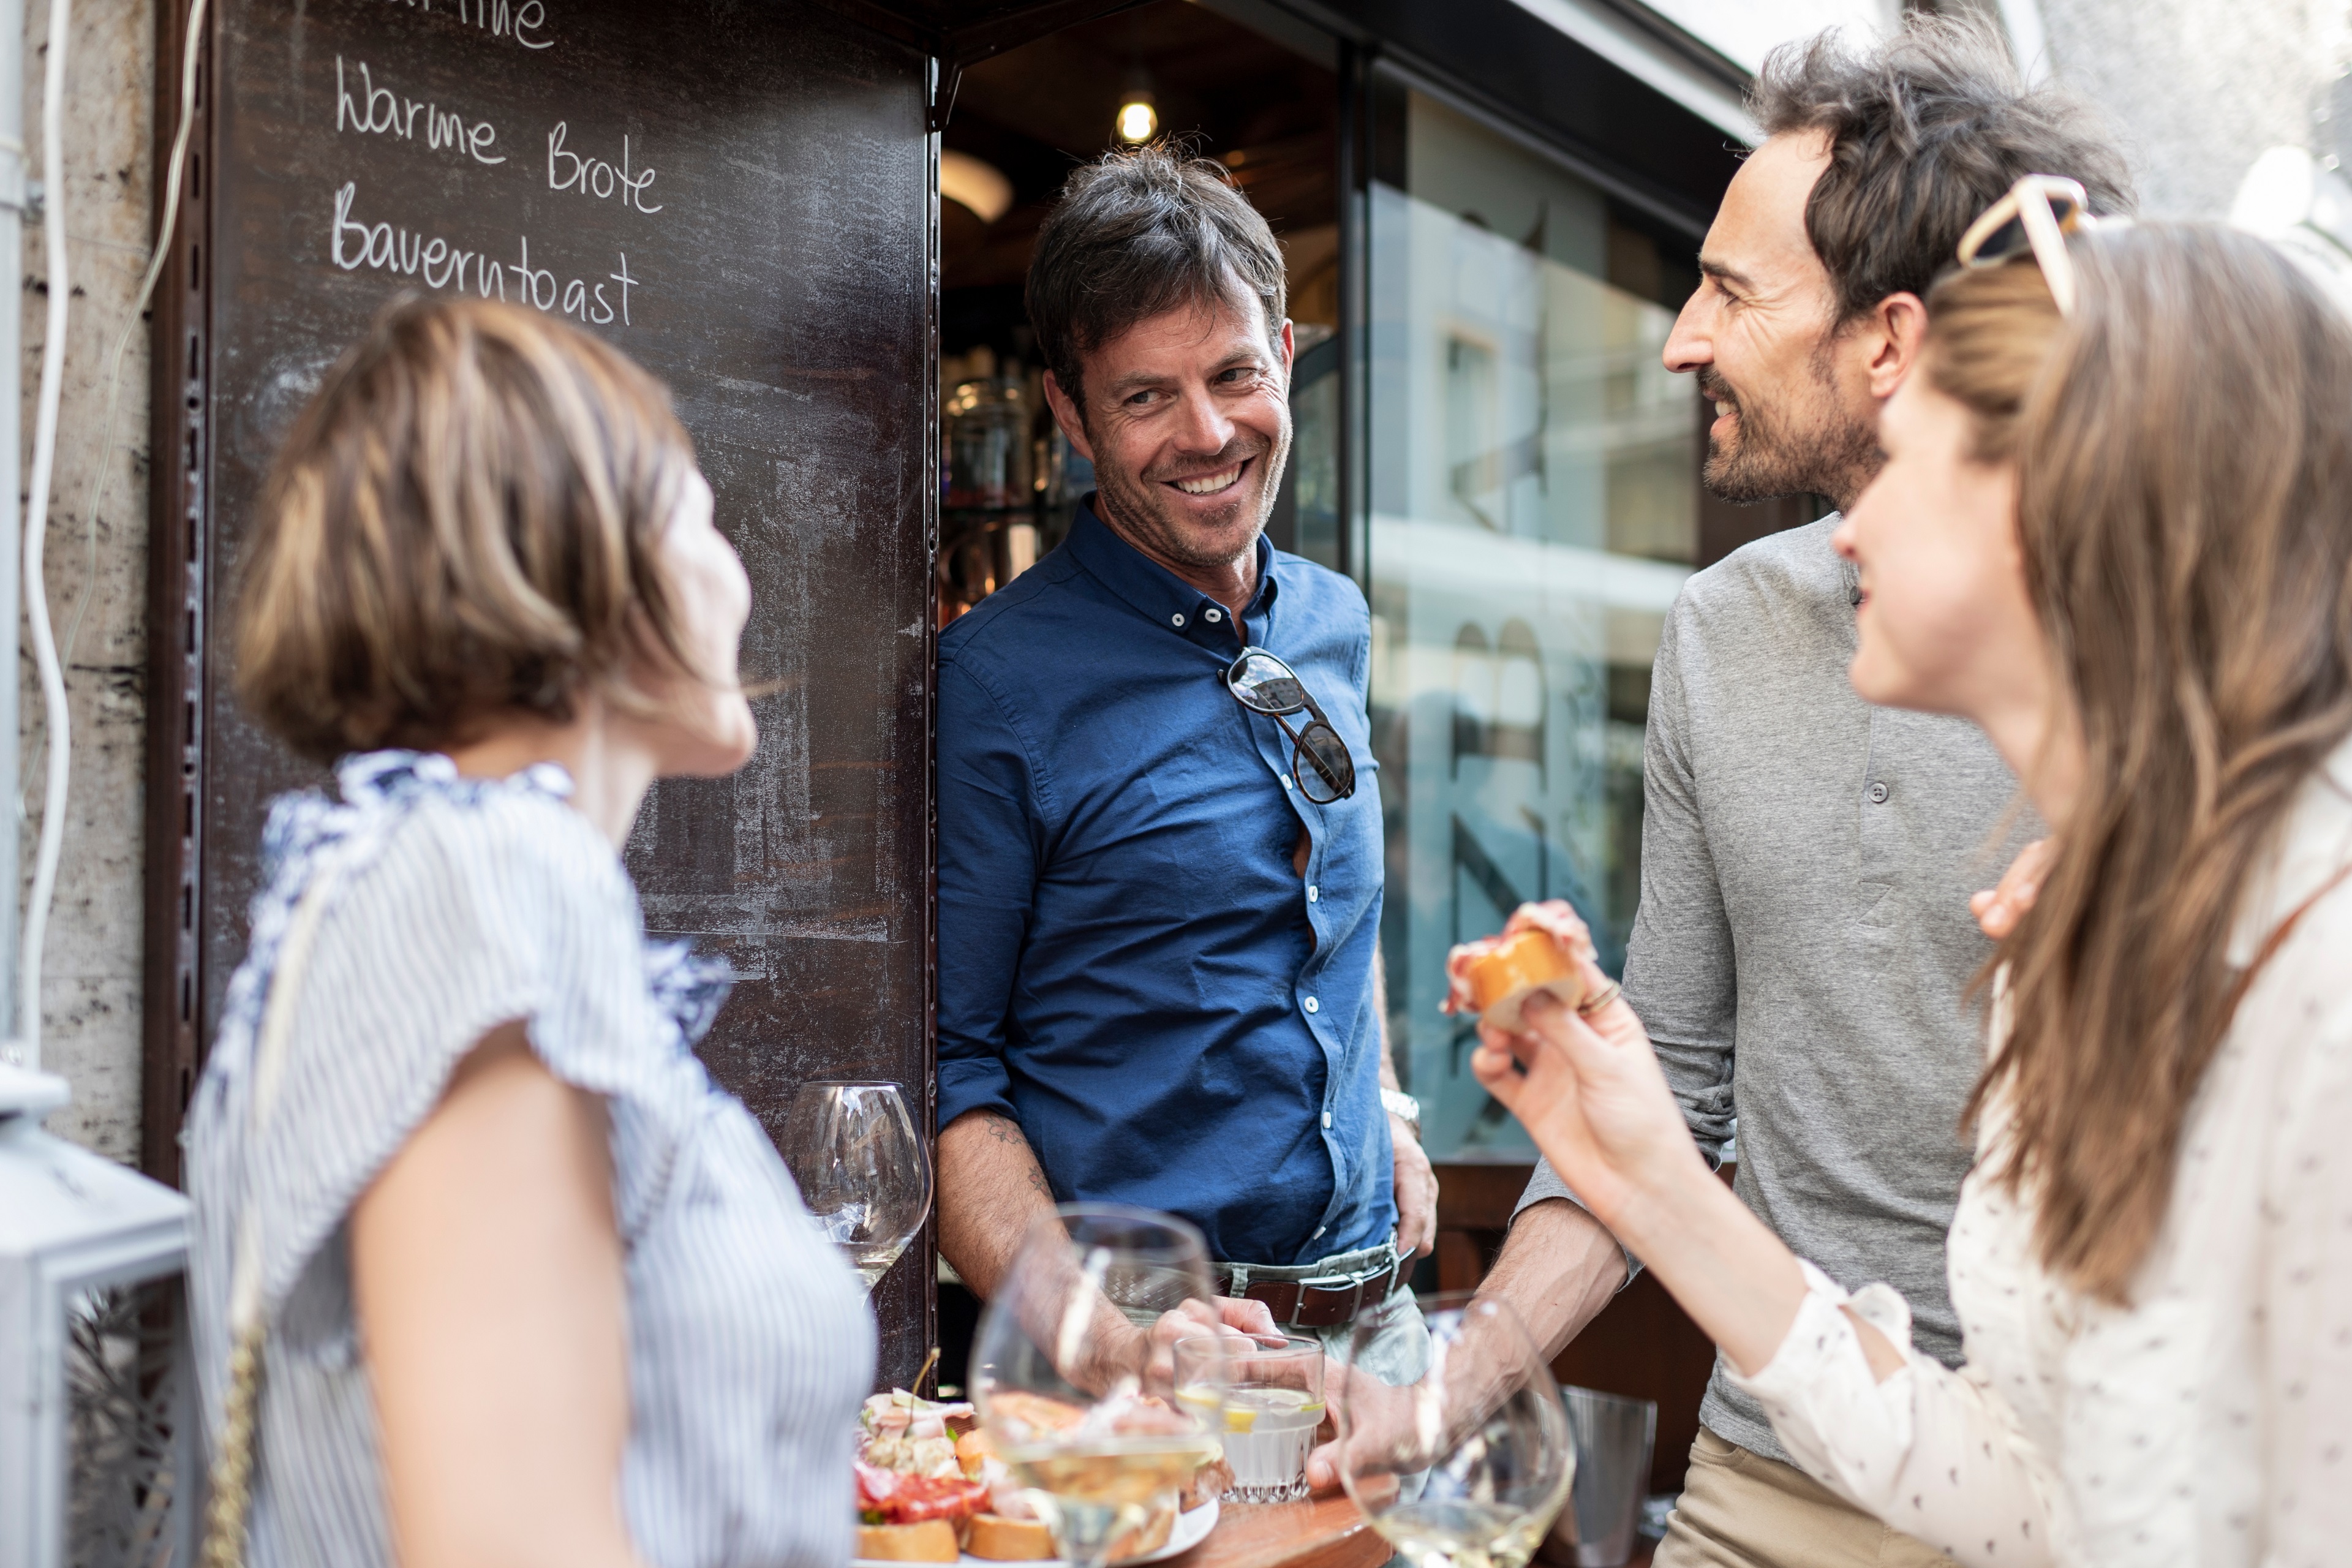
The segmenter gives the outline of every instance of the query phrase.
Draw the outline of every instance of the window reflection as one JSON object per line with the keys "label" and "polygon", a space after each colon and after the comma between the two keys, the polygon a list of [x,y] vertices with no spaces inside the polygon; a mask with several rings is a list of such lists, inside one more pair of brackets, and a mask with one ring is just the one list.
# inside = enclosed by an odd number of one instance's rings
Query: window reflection
{"label": "window reflection", "polygon": [[1638,891],[1642,750],[1651,662],[1666,612],[1697,553],[1697,424],[1694,384],[1664,370],[1659,357],[1688,276],[1675,247],[1630,225],[1596,189],[1424,95],[1392,85],[1369,204],[1368,443],[1370,590],[1374,616],[1373,715],[1389,832],[1389,891],[1383,937],[1399,1071],[1424,1104],[1426,1142],[1435,1158],[1533,1158],[1526,1135],[1468,1076],[1469,1029],[1439,1015],[1445,947],[1494,931],[1521,900],[1566,897],[1591,924],[1605,966],[1619,970]]}

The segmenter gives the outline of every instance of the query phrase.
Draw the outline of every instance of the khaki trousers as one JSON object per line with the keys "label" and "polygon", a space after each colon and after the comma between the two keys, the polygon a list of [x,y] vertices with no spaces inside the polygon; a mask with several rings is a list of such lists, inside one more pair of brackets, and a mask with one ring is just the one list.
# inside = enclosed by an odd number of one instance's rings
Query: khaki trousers
{"label": "khaki trousers", "polygon": [[1740,1447],[1702,1427],[1691,1451],[1687,1479],[1654,1560],[1654,1568],[1955,1568],[1950,1559],[1850,1505],[1797,1468]]}

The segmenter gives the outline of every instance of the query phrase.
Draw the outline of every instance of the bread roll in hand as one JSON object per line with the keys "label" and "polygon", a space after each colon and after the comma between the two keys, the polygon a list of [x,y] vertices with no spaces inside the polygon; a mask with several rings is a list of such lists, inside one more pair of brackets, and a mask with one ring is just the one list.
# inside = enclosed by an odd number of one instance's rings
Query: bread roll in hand
{"label": "bread roll in hand", "polygon": [[1454,946],[1447,958],[1449,994],[1442,1008],[1448,1014],[1475,1012],[1489,1025],[1507,1032],[1518,1032],[1525,1001],[1540,991],[1555,995],[1564,1005],[1574,1006],[1586,998],[1585,966],[1597,956],[1587,927],[1565,900],[1554,900],[1522,905],[1510,915],[1501,934]]}

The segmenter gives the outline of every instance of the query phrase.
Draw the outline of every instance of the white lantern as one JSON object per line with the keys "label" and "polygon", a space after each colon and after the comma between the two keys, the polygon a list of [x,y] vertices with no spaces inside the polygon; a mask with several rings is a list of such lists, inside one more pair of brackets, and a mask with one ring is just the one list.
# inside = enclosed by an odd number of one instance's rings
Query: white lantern
{"label": "white lantern", "polygon": [[64,1079],[0,1064],[0,1568],[151,1568],[193,1564],[200,1464],[183,1289],[189,1205],[179,1193],[40,1130],[40,1118],[68,1100]]}

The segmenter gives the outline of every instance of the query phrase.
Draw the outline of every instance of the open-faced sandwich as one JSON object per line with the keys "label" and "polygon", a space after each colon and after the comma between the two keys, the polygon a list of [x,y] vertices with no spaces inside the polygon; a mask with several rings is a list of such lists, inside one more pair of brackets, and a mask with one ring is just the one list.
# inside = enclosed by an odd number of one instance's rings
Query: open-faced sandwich
{"label": "open-faced sandwich", "polygon": [[[1025,1392],[1005,1390],[992,1398],[993,1419],[1017,1441],[1063,1436],[1096,1427],[1111,1437],[1181,1437],[1195,1433],[1193,1426],[1160,1398],[1133,1394],[1087,1407]],[[984,1432],[975,1430],[957,1442],[967,1475],[988,1488],[986,1510],[975,1517],[964,1549],[973,1556],[1001,1561],[1040,1561],[1055,1556],[1050,1534]],[[1213,1443],[1205,1454],[1196,1446],[1170,1453],[1169,1479],[1174,1489],[1155,1501],[1144,1520],[1113,1540],[1106,1560],[1116,1564],[1158,1552],[1171,1541],[1178,1515],[1221,1495],[1232,1474]],[[1104,1463],[1133,1463],[1131,1455],[1124,1461],[1106,1457]]]}
{"label": "open-faced sandwich", "polygon": [[986,1434],[975,1428],[957,1440],[956,1450],[964,1475],[985,1490],[982,1510],[975,1515],[965,1546],[972,1556],[997,1561],[1042,1561],[1055,1557],[1055,1550],[1048,1529],[993,1448]]}
{"label": "open-faced sandwich", "polygon": [[1522,905],[1510,915],[1501,934],[1454,946],[1447,958],[1449,994],[1442,1008],[1448,1014],[1475,1012],[1496,1027],[1515,1033],[1520,1026],[1523,1003],[1538,992],[1548,992],[1570,1007],[1586,998],[1585,966],[1596,953],[1587,927],[1563,900]]}
{"label": "open-faced sandwich", "polygon": [[971,1431],[974,1408],[968,1403],[926,1401],[902,1389],[869,1397],[860,1414],[861,1447],[856,1467],[860,1518],[857,1554],[860,1558],[906,1562],[956,1563],[987,1496],[986,1488],[966,1476],[957,1452],[959,1436]]}

